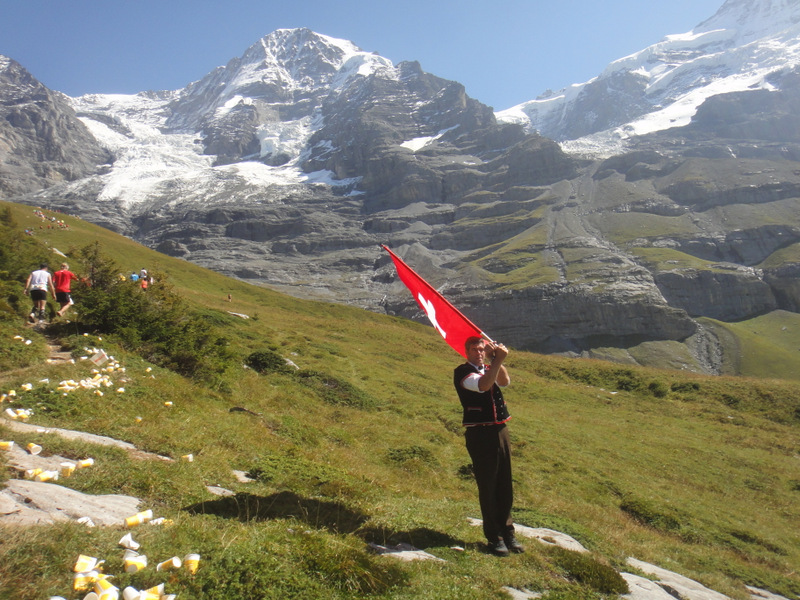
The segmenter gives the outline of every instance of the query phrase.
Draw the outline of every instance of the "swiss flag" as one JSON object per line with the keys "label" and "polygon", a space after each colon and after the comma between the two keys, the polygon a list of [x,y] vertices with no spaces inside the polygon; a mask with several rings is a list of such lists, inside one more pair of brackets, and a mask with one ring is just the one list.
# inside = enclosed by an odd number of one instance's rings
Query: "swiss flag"
{"label": "swiss flag", "polygon": [[411,292],[418,305],[426,314],[431,323],[449,345],[466,359],[466,354],[464,346],[467,339],[474,336],[490,339],[476,326],[429,284],[388,248],[382,245],[380,246],[390,254],[395,266],[399,277]]}

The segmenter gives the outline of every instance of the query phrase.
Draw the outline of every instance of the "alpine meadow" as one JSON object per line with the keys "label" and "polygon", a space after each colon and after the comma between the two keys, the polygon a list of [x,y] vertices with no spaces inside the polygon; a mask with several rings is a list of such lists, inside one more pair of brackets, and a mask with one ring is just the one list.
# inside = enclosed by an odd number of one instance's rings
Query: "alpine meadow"
{"label": "alpine meadow", "polygon": [[[571,535],[589,551],[582,554],[530,538],[526,553],[500,560],[484,551],[480,531],[468,519],[480,516],[450,373],[461,359],[426,325],[342,305],[302,300],[238,281],[155,251],[79,219],[3,202],[0,247],[3,297],[1,329],[3,409],[31,409],[33,429],[23,432],[0,420],[0,439],[41,445],[41,454],[74,460],[93,457],[95,465],[53,483],[91,495],[120,494],[134,497],[169,524],[130,530],[154,563],[174,555],[201,554],[197,572],[125,571],[119,542],[125,524],[90,528],[71,520],[27,526],[0,523],[0,596],[19,600],[73,596],[73,566],[78,555],[99,557],[116,588],[144,589],[166,582],[166,593],[190,598],[496,598],[505,589],[534,591],[551,598],[601,598],[629,592],[621,573],[643,574],[627,560],[631,558],[675,571],[731,598],[750,598],[749,586],[791,598],[800,594],[799,494],[800,383],[784,378],[710,376],[511,350],[507,364],[513,380],[508,392],[515,457],[515,523]],[[24,324],[29,302],[21,293],[26,272],[43,260],[54,264],[66,259],[79,276],[94,275],[96,286],[74,285],[75,311],[43,327]],[[99,348],[121,365],[103,396],[85,387],[62,393],[56,386],[94,376],[86,354]],[[45,432],[44,427],[89,432],[132,443],[140,454]],[[753,364],[775,365],[743,326],[728,331]],[[403,562],[373,550],[405,543],[440,559]],[[119,276],[145,266],[156,281],[146,293]],[[48,362],[49,345],[70,353],[74,361]],[[24,474],[9,466],[2,472],[7,484]],[[52,217],[64,220],[65,228],[41,227]],[[232,495],[211,494],[220,487]]]}

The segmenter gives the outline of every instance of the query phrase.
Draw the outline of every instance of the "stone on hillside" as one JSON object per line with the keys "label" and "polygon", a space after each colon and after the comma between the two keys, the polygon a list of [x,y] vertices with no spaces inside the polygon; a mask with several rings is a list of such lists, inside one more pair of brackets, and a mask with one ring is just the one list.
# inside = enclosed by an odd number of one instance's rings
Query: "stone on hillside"
{"label": "stone on hillside", "polygon": [[137,512],[141,501],[135,497],[113,494],[92,496],[55,484],[21,480],[9,480],[5,488],[0,491],[0,524],[17,525],[50,524],[58,521],[77,520],[87,516],[97,525],[109,526],[123,524],[127,517]]}

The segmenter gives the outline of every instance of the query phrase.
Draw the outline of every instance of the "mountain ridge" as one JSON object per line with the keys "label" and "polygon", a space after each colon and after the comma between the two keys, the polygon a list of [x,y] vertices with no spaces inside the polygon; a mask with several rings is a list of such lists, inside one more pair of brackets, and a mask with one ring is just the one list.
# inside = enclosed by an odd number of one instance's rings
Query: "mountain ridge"
{"label": "mountain ridge", "polygon": [[[696,320],[706,316],[734,322],[776,310],[795,310],[800,303],[797,200],[800,142],[796,135],[799,77],[788,56],[779,71],[758,69],[759,89],[730,90],[704,100],[686,121],[669,122],[670,127],[603,132],[560,144],[498,114],[466,94],[462,85],[427,74],[413,61],[398,64],[359,50],[351,43],[299,29],[273,32],[206,77],[178,91],[127,96],[95,95],[72,99],[78,118],[115,158],[92,175],[18,196],[15,200],[76,213],[166,253],[295,295],[349,303],[373,310],[417,318],[422,315],[394,275],[378,244],[391,246],[486,330],[521,348],[589,355],[611,345],[625,350],[646,342],[680,342],[690,350],[686,368],[714,373],[723,369],[713,333]],[[677,35],[666,47],[691,49],[695,65],[709,62],[702,49],[731,35],[711,32],[709,40]],[[686,95],[673,68],[656,82],[679,98]],[[604,87],[582,107],[600,106],[619,111]],[[627,71],[620,81],[638,94],[648,78]],[[273,57],[280,55],[286,64],[275,69]],[[701,68],[689,80],[711,76]],[[727,0],[728,16],[740,4]],[[486,304],[500,309],[484,315]]]}

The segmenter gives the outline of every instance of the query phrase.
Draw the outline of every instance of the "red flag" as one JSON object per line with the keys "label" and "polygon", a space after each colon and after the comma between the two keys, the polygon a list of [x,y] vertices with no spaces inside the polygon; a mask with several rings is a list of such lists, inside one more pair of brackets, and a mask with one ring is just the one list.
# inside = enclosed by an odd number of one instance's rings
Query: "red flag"
{"label": "red flag", "polygon": [[431,323],[450,346],[466,359],[466,353],[464,345],[467,339],[474,336],[492,340],[450,303],[437,291],[388,248],[382,245],[380,246],[390,254],[401,280],[408,287],[417,303],[426,314]]}

